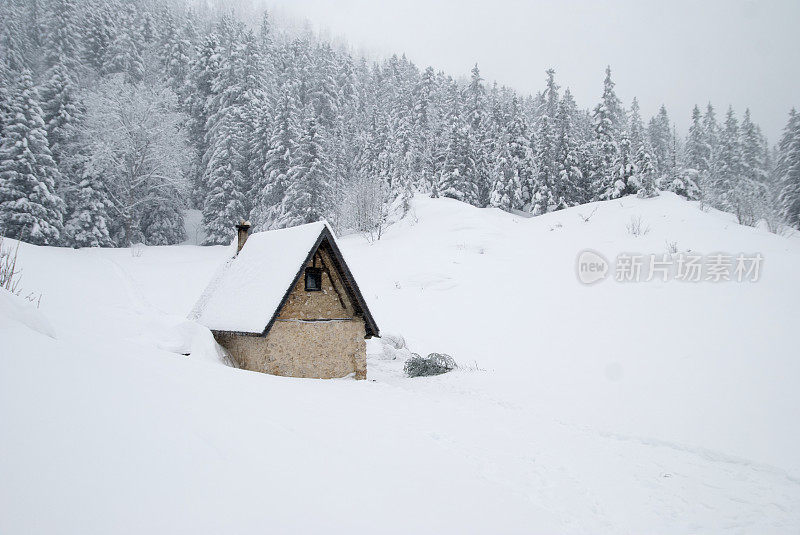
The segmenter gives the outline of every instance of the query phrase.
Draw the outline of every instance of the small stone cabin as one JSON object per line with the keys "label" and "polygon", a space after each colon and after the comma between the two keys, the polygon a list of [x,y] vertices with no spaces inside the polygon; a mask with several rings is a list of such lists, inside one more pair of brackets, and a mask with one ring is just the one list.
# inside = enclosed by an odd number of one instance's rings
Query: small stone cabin
{"label": "small stone cabin", "polygon": [[379,330],[327,224],[320,222],[285,229],[249,234],[249,223],[238,224],[237,253],[220,270],[201,297],[193,312],[193,317],[211,330],[217,342],[227,350],[238,366],[244,369],[283,376],[311,378],[335,378],[355,374],[356,379],[366,379],[366,339],[379,334]]}

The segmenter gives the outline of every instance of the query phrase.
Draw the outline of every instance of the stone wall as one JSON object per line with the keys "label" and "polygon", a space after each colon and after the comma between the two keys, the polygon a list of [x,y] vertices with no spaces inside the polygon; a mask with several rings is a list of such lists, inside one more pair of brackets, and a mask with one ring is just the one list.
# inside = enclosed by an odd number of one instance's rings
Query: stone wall
{"label": "stone wall", "polygon": [[215,337],[220,344],[228,350],[241,368],[280,376],[318,378],[330,378],[343,377],[354,372],[357,379],[366,379],[366,348],[364,323],[359,320],[312,322],[292,320],[280,320],[275,322],[266,337],[216,333]]}
{"label": "stone wall", "polygon": [[320,249],[312,260],[307,263],[306,267],[317,267],[322,269],[321,291],[305,292],[305,278],[302,274],[278,315],[279,319],[334,319],[353,318],[355,315],[353,303],[345,289],[341,277],[326,251]]}
{"label": "stone wall", "polygon": [[326,250],[320,249],[306,267],[318,267],[322,269],[321,291],[305,292],[305,281],[302,275],[284,304],[266,337],[214,332],[217,342],[228,350],[239,366],[244,369],[283,376],[317,378],[333,378],[355,373],[357,379],[366,379],[366,356],[365,329],[363,317],[356,315],[352,301],[346,291],[340,275]]}

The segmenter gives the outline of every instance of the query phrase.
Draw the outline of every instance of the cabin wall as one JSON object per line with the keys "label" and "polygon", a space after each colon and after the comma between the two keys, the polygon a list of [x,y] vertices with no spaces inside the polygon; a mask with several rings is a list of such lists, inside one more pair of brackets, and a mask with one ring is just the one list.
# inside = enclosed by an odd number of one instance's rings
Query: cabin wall
{"label": "cabin wall", "polygon": [[227,349],[238,365],[244,369],[283,376],[317,378],[330,378],[343,377],[354,372],[357,379],[366,379],[366,356],[365,327],[363,318],[357,315],[340,275],[334,266],[327,251],[320,248],[306,267],[322,267],[321,291],[305,292],[305,279],[303,273],[288,297],[266,337],[214,332],[217,342]]}
{"label": "cabin wall", "polygon": [[345,289],[340,275],[334,266],[329,254],[323,249],[319,249],[313,259],[309,260],[305,267],[319,267],[323,269],[321,285],[322,291],[305,292],[305,276],[303,272],[279,314],[278,319],[306,319],[310,320],[323,319],[334,319],[353,318],[355,315],[353,303]]}
{"label": "cabin wall", "polygon": [[276,321],[266,337],[252,336],[224,333],[214,333],[218,343],[227,349],[240,368],[281,376],[313,378],[336,378],[355,373],[356,379],[366,379],[366,348],[364,323],[359,319],[354,320],[318,322],[292,321]]}

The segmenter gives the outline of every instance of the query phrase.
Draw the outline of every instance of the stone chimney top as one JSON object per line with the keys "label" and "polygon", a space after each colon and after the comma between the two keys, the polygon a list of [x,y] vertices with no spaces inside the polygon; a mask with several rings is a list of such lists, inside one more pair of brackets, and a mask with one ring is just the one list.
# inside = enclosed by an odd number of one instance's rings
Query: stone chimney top
{"label": "stone chimney top", "polygon": [[249,231],[251,225],[249,221],[242,220],[235,227],[237,231],[237,254],[240,252],[246,241],[248,237]]}

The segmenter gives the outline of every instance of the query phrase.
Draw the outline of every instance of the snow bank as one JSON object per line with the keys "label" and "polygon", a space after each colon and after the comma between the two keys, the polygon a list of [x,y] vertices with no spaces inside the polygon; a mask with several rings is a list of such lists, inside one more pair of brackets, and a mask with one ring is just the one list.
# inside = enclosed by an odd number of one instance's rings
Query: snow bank
{"label": "snow bank", "polygon": [[55,330],[43,313],[27,300],[4,289],[0,288],[0,330],[8,330],[17,328],[21,325],[36,332],[52,338],[56,338]]}
{"label": "snow bank", "polygon": [[147,328],[147,337],[154,342],[157,347],[166,351],[186,356],[195,360],[219,364],[220,363],[226,364],[230,362],[225,350],[215,341],[211,332],[208,328],[197,323],[175,316],[166,316],[157,318],[150,322]]}
{"label": "snow bank", "polygon": [[[19,258],[28,285],[46,296],[34,317],[46,316],[59,334],[56,340],[24,325],[31,308],[18,300],[0,299],[0,533],[229,533],[334,531],[402,533],[796,533],[800,527],[800,392],[795,330],[800,320],[800,242],[737,225],[732,217],[665,194],[654,200],[627,198],[530,218],[470,207],[448,199],[415,199],[415,214],[393,226],[374,244],[354,235],[338,241],[364,295],[389,332],[401,333],[414,353],[446,352],[459,361],[459,370],[422,380],[403,377],[405,348],[400,336],[368,341],[368,381],[320,381],[267,376],[215,364],[218,355],[207,330],[182,319],[231,253],[228,247],[148,247],[140,258],[125,250],[82,250],[21,246]],[[751,284],[617,283],[611,279],[586,287],[575,278],[575,260],[586,247],[612,259],[619,252],[662,252],[674,241],[679,251],[761,252],[766,260],[762,280]],[[625,227],[634,215],[651,227],[647,235],[629,236]]]}

